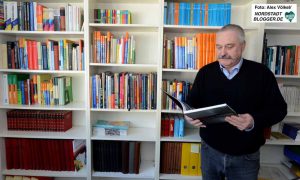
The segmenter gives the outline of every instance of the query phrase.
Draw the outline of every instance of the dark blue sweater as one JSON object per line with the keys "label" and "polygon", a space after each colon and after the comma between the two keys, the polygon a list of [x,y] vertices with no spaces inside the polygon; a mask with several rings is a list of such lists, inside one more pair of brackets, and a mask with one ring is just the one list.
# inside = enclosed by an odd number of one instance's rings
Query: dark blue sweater
{"label": "dark blue sweater", "polygon": [[287,113],[287,106],[281,94],[274,76],[270,70],[262,64],[244,59],[243,63],[240,70],[237,75],[230,80],[228,80],[221,70],[218,62],[214,62],[200,69],[196,77],[190,94],[188,100],[188,104],[195,108],[197,108],[219,104],[226,103],[234,109],[239,114],[247,113],[251,114],[254,119],[255,123],[254,129],[250,131],[241,131],[228,123],[224,123],[208,125],[206,128],[201,128],[200,133],[201,138],[209,145],[221,152],[233,155],[239,155],[252,153],[258,150],[260,146],[265,143],[263,132],[264,128],[269,127],[283,120]]}

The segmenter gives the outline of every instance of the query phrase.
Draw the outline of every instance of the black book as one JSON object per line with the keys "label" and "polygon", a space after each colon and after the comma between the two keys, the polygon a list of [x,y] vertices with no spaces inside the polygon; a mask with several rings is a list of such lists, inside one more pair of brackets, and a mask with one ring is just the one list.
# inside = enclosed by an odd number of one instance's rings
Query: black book
{"label": "black book", "polygon": [[238,114],[228,105],[226,103],[217,105],[200,108],[196,109],[191,107],[187,104],[181,101],[175,97],[163,90],[164,93],[172,100],[173,100],[176,105],[181,109],[183,114],[193,119],[197,119],[201,120],[202,123],[206,125],[209,124],[226,122],[225,119],[226,116],[234,115]]}

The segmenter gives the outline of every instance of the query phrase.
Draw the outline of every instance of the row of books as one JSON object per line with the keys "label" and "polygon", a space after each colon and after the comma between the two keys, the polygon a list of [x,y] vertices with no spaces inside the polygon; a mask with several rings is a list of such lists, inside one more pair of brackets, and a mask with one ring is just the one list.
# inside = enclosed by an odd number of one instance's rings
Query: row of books
{"label": "row of books", "polygon": [[[162,83],[162,89],[165,91],[170,93],[170,94],[178,99],[183,102],[186,102],[187,98],[191,88],[192,88],[192,83],[185,81],[179,81],[175,80],[173,81],[167,80],[163,80]],[[164,93],[162,93],[162,109],[172,110],[179,109],[181,109],[180,108],[176,106],[176,104],[170,99],[166,97],[168,96]]]}
{"label": "row of books", "polygon": [[150,73],[146,74],[138,73],[123,72],[119,73],[106,72],[102,72],[102,73],[94,75],[90,77],[90,91],[91,107],[94,108],[125,109],[156,109],[157,99],[156,101],[157,89],[157,73]]}
{"label": "row of books", "polygon": [[114,36],[111,32],[107,32],[107,34],[102,36],[100,31],[94,31],[93,34],[93,55],[92,62],[97,63],[108,63],[129,64],[135,64],[136,54],[136,43],[134,37],[129,35],[127,32],[124,36],[119,37],[114,37]]}
{"label": "row of books", "polygon": [[139,174],[140,164],[140,154],[141,142],[127,141],[97,141],[92,141],[93,163],[94,171],[105,172],[121,172],[125,174],[131,173],[132,174]]}
{"label": "row of books", "polygon": [[190,38],[186,37],[175,37],[174,40],[168,39],[164,39],[163,58],[163,68],[187,69],[199,69],[205,65],[210,63],[216,60],[216,48],[215,50],[216,42],[216,33],[197,33],[194,37]]}
{"label": "row of books", "polygon": [[300,141],[300,123],[292,122],[285,122],[287,123],[283,123],[282,129],[282,133],[286,135],[292,139],[296,141]]}
{"label": "row of books", "polygon": [[164,137],[184,137],[185,133],[185,120],[183,116],[182,115],[164,114],[163,114],[161,118],[161,136]]}
{"label": "row of books", "polygon": [[97,120],[95,124],[94,123],[92,128],[93,132],[93,135],[96,136],[127,136],[129,127],[130,127],[130,122],[128,121],[113,121],[101,120]]}
{"label": "row of books", "polygon": [[73,101],[72,81],[72,77],[60,76],[62,77],[53,77],[48,74],[39,74],[41,75],[34,74],[30,75],[26,74],[7,74],[5,73],[1,75],[3,84],[2,82],[3,89],[2,93],[3,103],[6,104],[11,104],[30,105],[34,104],[47,105],[65,105]]}
{"label": "row of books", "polygon": [[94,9],[94,21],[95,23],[112,24],[131,24],[132,22],[132,14],[129,10],[125,10],[107,9]]}
{"label": "row of books", "polygon": [[78,171],[84,167],[86,163],[86,144],[84,140],[67,140],[37,139],[15,138],[5,138],[6,161],[6,165],[7,169],[14,169],[37,170],[42,170],[65,171]]}
{"label": "row of books", "polygon": [[74,41],[65,39],[56,41],[48,39],[45,42],[22,38],[19,38],[18,41],[9,41],[5,44],[1,44],[0,47],[3,53],[0,64],[1,68],[6,69],[14,69],[37,70],[85,70],[84,48],[84,44],[83,40]]}
{"label": "row of books", "polygon": [[300,67],[300,62],[299,64],[300,58],[300,46],[295,45],[287,46],[282,46],[276,45],[278,46],[268,46],[266,50],[266,57],[264,62],[263,60],[263,64],[264,64],[276,75],[299,75],[300,73],[299,69]]}
{"label": "row of books", "polygon": [[200,151],[201,145],[200,143],[185,143],[163,142],[161,146],[161,158],[160,171],[161,173],[172,174],[178,174],[190,176],[201,176],[201,155]]}
{"label": "row of books", "polygon": [[25,31],[80,31],[83,24],[83,15],[82,8],[76,5],[67,4],[63,7],[53,8],[45,7],[48,5],[35,2],[30,1],[30,2],[5,1],[4,1],[3,0],[4,17],[5,25],[4,30]]}
{"label": "row of books", "polygon": [[279,84],[279,87],[282,95],[288,105],[288,112],[300,112],[300,88],[299,86],[291,85]]}
{"label": "row of books", "polygon": [[50,177],[41,177],[25,176],[5,176],[5,180],[54,180],[54,178]]}
{"label": "row of books", "polygon": [[7,126],[8,130],[15,130],[36,131],[62,131],[64,132],[72,128],[72,111],[63,111],[61,110],[53,111],[31,110],[11,110],[6,112],[7,118]]}
{"label": "row of books", "polygon": [[209,3],[205,3],[183,2],[164,2],[164,24],[177,25],[183,25],[206,26],[223,26],[230,23],[231,15],[231,3],[221,3],[217,4]]}

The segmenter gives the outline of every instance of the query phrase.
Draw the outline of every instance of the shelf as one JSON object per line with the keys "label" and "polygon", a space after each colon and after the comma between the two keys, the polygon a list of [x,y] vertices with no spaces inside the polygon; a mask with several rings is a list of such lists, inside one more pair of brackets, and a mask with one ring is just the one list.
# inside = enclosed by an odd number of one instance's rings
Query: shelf
{"label": "shelf", "polygon": [[[287,167],[281,164],[262,163],[261,162],[260,170],[259,174],[263,174],[268,175],[273,177],[268,177],[268,179],[273,179],[284,178],[279,180],[297,179],[295,175],[293,175]],[[262,170],[264,170],[268,171],[263,173]],[[285,177],[279,177],[283,175]],[[274,174],[269,174],[272,173]],[[279,173],[278,171],[279,169]]]}
{"label": "shelf", "polygon": [[294,34],[299,35],[300,33],[300,27],[290,27],[286,26],[282,27],[278,27],[266,26],[265,28],[265,32],[269,34]]}
{"label": "shelf", "polygon": [[276,78],[281,78],[294,79],[300,79],[300,76],[298,75],[275,75]]}
{"label": "shelf", "polygon": [[39,138],[46,139],[86,139],[86,131],[84,126],[75,126],[65,132],[58,132],[40,131],[14,131],[4,130],[0,135],[2,137],[21,138],[32,138],[41,139]]}
{"label": "shelf", "polygon": [[287,116],[293,117],[292,116],[298,117],[299,115],[300,117],[300,112],[288,112]]}
{"label": "shelf", "polygon": [[185,129],[185,136],[181,138],[177,137],[161,137],[161,141],[176,142],[197,142],[197,143],[201,142],[201,139],[199,135],[199,129],[197,128],[198,129],[194,128],[196,129]]}
{"label": "shelf", "polygon": [[153,161],[143,161],[142,159],[140,166],[139,174],[124,174],[120,172],[93,172],[92,175],[94,177],[108,177],[125,178],[149,178],[154,179],[154,174],[155,170],[154,169],[155,166]]}
{"label": "shelf", "polygon": [[163,68],[163,70],[161,71],[166,72],[175,72],[190,73],[196,73],[200,70],[190,69],[173,69]]}
{"label": "shelf", "polygon": [[158,67],[159,66],[152,64],[121,64],[103,63],[90,63],[90,67],[97,67],[97,68],[101,67],[105,68],[118,69],[124,71],[130,71],[128,72],[139,70],[137,71],[156,72]]}
{"label": "shelf", "polygon": [[36,110],[69,110],[78,111],[82,111],[86,110],[85,105],[82,101],[81,103],[72,102],[72,103],[62,106],[55,106],[37,105],[24,105],[10,104],[8,105],[0,104],[0,109],[19,109]]}
{"label": "shelf", "polygon": [[85,167],[84,168],[77,172],[69,171],[58,171],[40,170],[15,170],[17,169],[9,170],[3,170],[2,173],[3,175],[7,175],[24,176],[40,176],[57,177],[86,177],[87,175],[87,171]]}
{"label": "shelf", "polygon": [[2,34],[6,35],[10,35],[27,36],[44,36],[53,35],[76,36],[82,36],[83,38],[84,32],[82,31],[10,31],[0,30],[0,35]]}
{"label": "shelf", "polygon": [[131,110],[125,109],[101,109],[91,108],[91,111],[98,112],[96,111],[101,112],[125,112],[132,113],[130,112],[137,113],[154,113],[158,111],[156,110],[151,110],[135,109],[129,109]]}
{"label": "shelf", "polygon": [[9,73],[18,73],[35,74],[50,74],[67,75],[84,75],[85,73],[85,71],[62,70],[30,70],[14,69],[0,69],[0,72]]}
{"label": "shelf", "polygon": [[[200,26],[182,25],[164,25],[164,32],[171,33],[191,33],[208,32],[216,32],[223,27],[221,26]],[[253,27],[244,27],[244,30],[247,31],[253,30],[257,30],[259,28]]]}
{"label": "shelf", "polygon": [[172,179],[176,180],[174,179],[187,180],[201,180],[202,178],[202,176],[184,176],[180,174],[160,174],[160,177],[158,178],[163,179]]}
{"label": "shelf", "polygon": [[107,140],[128,141],[155,141],[155,134],[156,130],[153,128],[129,128],[128,131],[128,135],[126,136],[92,136],[91,139],[94,140]]}
{"label": "shelf", "polygon": [[179,110],[161,110],[162,113],[168,113],[177,114],[181,114],[183,113]]}
{"label": "shelf", "polygon": [[91,27],[98,28],[102,31],[121,32],[158,32],[159,28],[159,26],[153,25],[134,24],[106,24],[94,23],[90,23],[89,26]]}
{"label": "shelf", "polygon": [[277,140],[269,139],[267,140],[266,141],[266,145],[300,145],[300,141],[290,140],[292,139],[282,140]]}

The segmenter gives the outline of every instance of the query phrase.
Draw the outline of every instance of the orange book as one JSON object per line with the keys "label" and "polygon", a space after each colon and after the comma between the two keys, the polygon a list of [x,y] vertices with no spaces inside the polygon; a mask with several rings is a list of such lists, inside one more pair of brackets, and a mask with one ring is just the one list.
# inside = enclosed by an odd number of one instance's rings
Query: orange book
{"label": "orange book", "polygon": [[111,33],[109,32],[107,32],[107,39],[106,54],[106,63],[111,63],[110,54],[111,48],[110,50],[111,46]]}
{"label": "orange book", "polygon": [[37,31],[43,31],[43,6],[41,4],[37,4],[36,12],[37,24]]}
{"label": "orange book", "polygon": [[204,11],[205,15],[204,24],[206,27],[208,24],[208,3],[205,3],[205,13]]}
{"label": "orange book", "polygon": [[96,63],[97,61],[96,62],[97,52],[97,37],[98,31],[94,31],[93,34],[93,62]]}
{"label": "orange book", "polygon": [[175,5],[174,16],[174,25],[178,25],[179,23],[179,2],[175,2],[174,5]]}
{"label": "orange book", "polygon": [[299,66],[300,62],[299,64],[300,58],[300,46],[296,46],[295,61],[295,75],[299,75]]}

